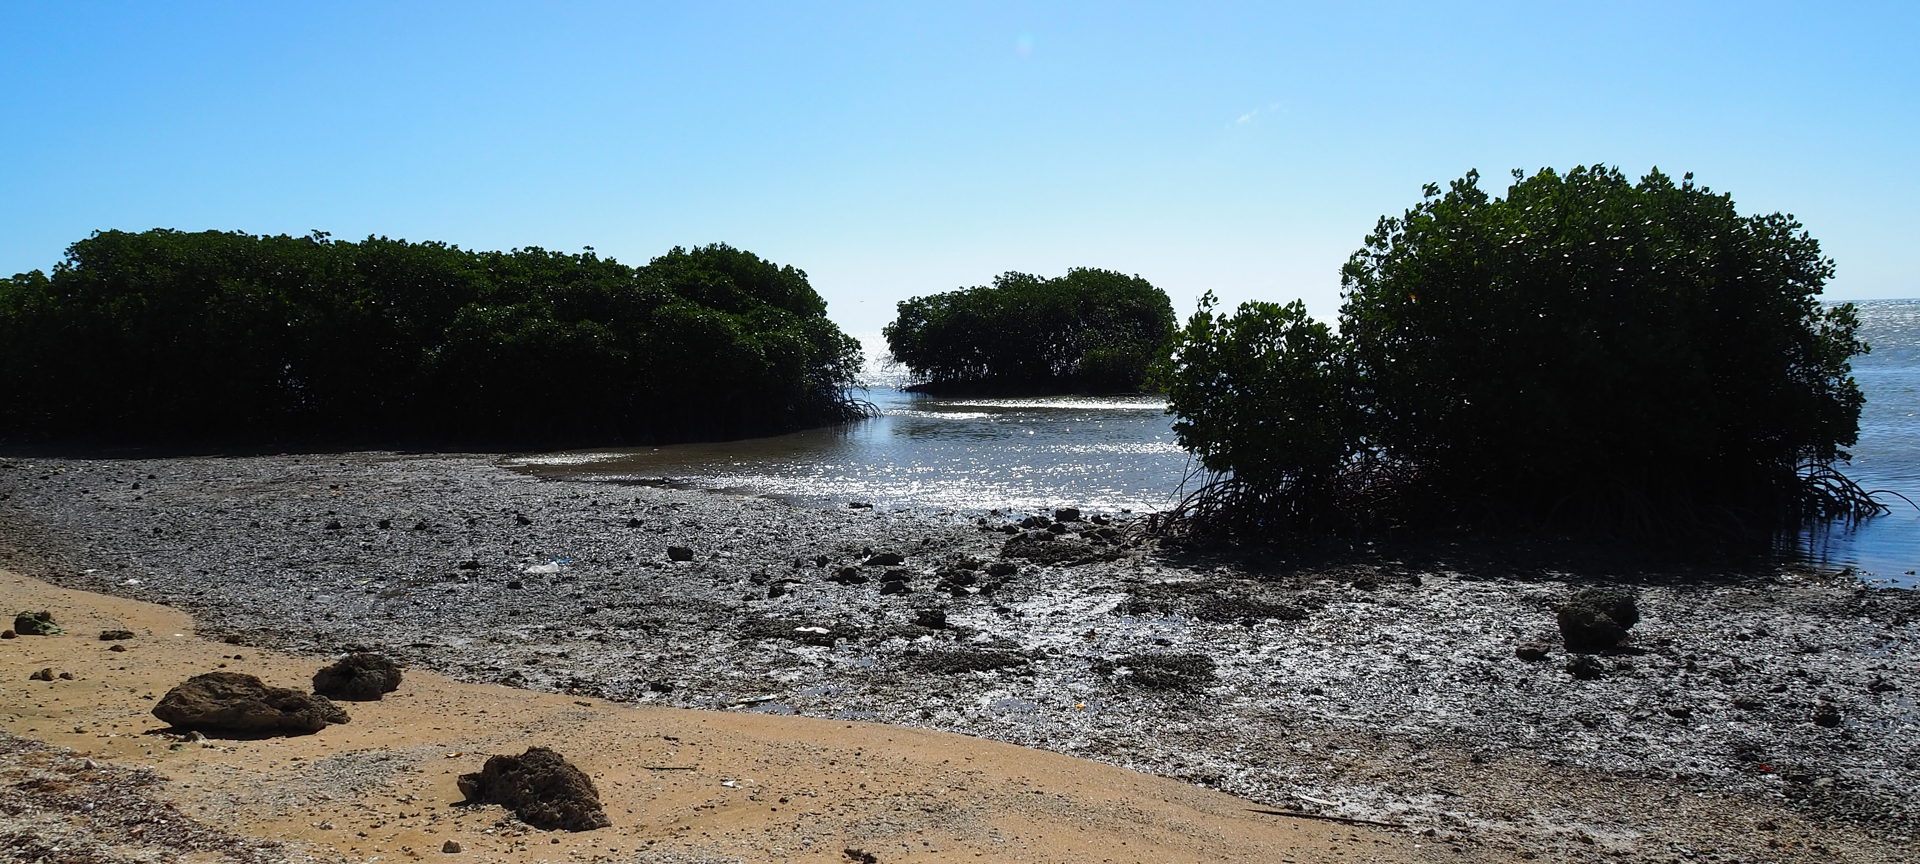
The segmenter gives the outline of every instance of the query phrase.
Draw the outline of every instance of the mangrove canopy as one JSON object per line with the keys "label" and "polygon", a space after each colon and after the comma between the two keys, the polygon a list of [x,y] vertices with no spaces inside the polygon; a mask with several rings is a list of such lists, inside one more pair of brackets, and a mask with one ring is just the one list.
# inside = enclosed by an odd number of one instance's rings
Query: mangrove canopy
{"label": "mangrove canopy", "polygon": [[1863,396],[1850,375],[1850,357],[1863,351],[1855,309],[1816,300],[1834,267],[1799,223],[1784,215],[1742,216],[1729,196],[1653,171],[1635,183],[1613,168],[1516,173],[1504,197],[1489,197],[1473,172],[1444,189],[1429,185],[1422,201],[1399,217],[1383,218],[1343,269],[1338,331],[1310,320],[1302,305],[1244,304],[1233,316],[1216,313],[1209,297],[1178,336],[1166,376],[1177,436],[1220,480],[1196,501],[1262,526],[1535,526],[1586,533],[1694,535],[1781,528],[1804,516],[1861,515],[1875,506],[1834,469],[1855,441]]}
{"label": "mangrove canopy", "polygon": [[154,230],[98,232],[72,245],[51,274],[30,271],[0,283],[0,435],[13,440],[300,442],[461,441],[544,445],[738,437],[842,420],[856,411],[845,394],[859,365],[858,345],[825,318],[825,304],[800,271],[723,245],[674,250],[639,268],[596,256],[531,249],[477,253],[441,243],[370,238],[360,243],[333,241],[320,232],[304,237]]}
{"label": "mangrove canopy", "polygon": [[898,303],[898,317],[882,330],[894,359],[924,381],[920,389],[1118,392],[1140,390],[1149,369],[1163,356],[1176,323],[1168,295],[1142,278],[1104,270],[1077,268],[1060,277],[1046,278],[1011,272],[997,277],[992,284],[914,298]]}

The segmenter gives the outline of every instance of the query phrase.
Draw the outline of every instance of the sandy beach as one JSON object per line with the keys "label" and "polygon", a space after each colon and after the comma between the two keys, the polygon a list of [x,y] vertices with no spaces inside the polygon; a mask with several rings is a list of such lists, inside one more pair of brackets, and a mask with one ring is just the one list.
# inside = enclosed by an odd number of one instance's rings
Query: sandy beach
{"label": "sandy beach", "polygon": [[[1394,831],[1261,813],[1253,802],[1128,770],[963,736],[868,723],[636,706],[454,681],[431,672],[408,670],[402,688],[379,702],[343,703],[353,720],[304,737],[184,740],[150,715],[155,696],[190,675],[222,668],[301,687],[317,667],[314,658],[243,648],[199,637],[187,616],[165,607],[59,588],[9,572],[0,587],[14,604],[57,610],[68,634],[10,640],[0,653],[6,705],[0,724],[8,737],[51,744],[53,751],[7,748],[0,769],[10,787],[42,774],[63,788],[11,792],[14,801],[84,800],[94,771],[151,771],[141,790],[198,826],[188,833],[156,816],[85,808],[65,814],[5,807],[0,832],[18,853],[36,836],[57,861],[190,860],[188,852],[223,860],[373,861],[428,857],[476,861],[847,861],[849,848],[885,861],[1165,861],[1462,860],[1445,847]],[[593,777],[615,826],[585,833],[530,830],[498,807],[462,807],[454,779],[496,753],[516,753],[536,744],[567,754]],[[101,642],[100,629],[134,630],[131,641]],[[28,681],[41,667],[74,677]],[[135,783],[121,775],[100,781],[105,787]],[[462,852],[442,852],[451,839]]]}
{"label": "sandy beach", "polygon": [[[451,838],[474,860],[849,860],[848,848],[886,860],[1534,860],[1911,861],[1920,755],[1912,695],[1920,685],[1920,605],[1912,592],[1868,588],[1842,575],[1784,571],[1651,573],[1596,564],[1573,568],[1375,556],[1328,564],[1163,549],[1122,514],[1090,514],[1041,540],[1014,515],[812,508],[697,491],[547,478],[502,468],[494,457],[378,453],[157,459],[0,458],[0,544],[10,607],[53,609],[70,633],[0,642],[10,771],[64,772],[80,760],[169,778],[139,788],[191,819],[241,837],[287,841],[262,860],[436,857]],[[382,703],[348,704],[353,722],[294,740],[180,742],[153,734],[152,701],[181,678],[225,665],[298,687],[328,658],[358,647],[383,651],[408,665],[406,686]],[[525,830],[497,808],[457,808],[453,777],[536,742],[572,754],[600,786],[616,828],[577,836]],[[1597,658],[1597,678],[1570,674],[1551,610],[1575,586],[1598,582],[1636,590],[1643,615],[1627,650]],[[93,636],[121,625],[141,635],[119,654]],[[73,680],[27,681],[40,668],[72,672]],[[1551,647],[1540,659],[1517,656],[1529,641]]]}

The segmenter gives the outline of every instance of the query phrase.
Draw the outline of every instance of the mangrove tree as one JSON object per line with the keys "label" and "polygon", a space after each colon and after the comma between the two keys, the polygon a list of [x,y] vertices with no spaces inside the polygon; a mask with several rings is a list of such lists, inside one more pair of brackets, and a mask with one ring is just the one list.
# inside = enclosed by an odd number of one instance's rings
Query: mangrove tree
{"label": "mangrove tree", "polygon": [[1077,268],[1060,277],[1044,278],[1010,271],[987,285],[917,297],[898,303],[898,317],[882,330],[894,359],[922,380],[921,389],[1120,392],[1140,389],[1151,366],[1163,356],[1176,322],[1168,295],[1142,278],[1104,270]]}
{"label": "mangrove tree", "polygon": [[323,232],[304,237],[156,230],[99,232],[72,245],[50,274],[34,270],[0,283],[0,435],[13,440],[301,442],[464,441],[540,446],[738,437],[844,420],[857,412],[846,393],[859,366],[858,345],[825,318],[825,305],[802,272],[723,245],[674,250],[639,268],[601,257],[528,248],[493,253],[375,237],[357,243],[333,241]]}

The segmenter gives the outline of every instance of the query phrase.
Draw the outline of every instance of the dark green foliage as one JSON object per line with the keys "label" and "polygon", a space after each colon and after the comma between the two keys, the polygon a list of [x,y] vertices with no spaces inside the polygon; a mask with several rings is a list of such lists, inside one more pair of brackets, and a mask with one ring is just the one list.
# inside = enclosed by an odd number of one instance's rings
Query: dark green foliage
{"label": "dark green foliage", "polygon": [[443,244],[371,238],[361,243],[333,243],[320,232],[306,238],[157,230],[142,233],[100,232],[73,245],[50,277],[36,271],[0,283],[0,433],[14,439],[261,442],[291,438],[312,442],[418,439],[546,444],[726,437],[783,430],[850,417],[845,391],[858,365],[857,345],[824,317],[825,305],[800,272],[721,245],[673,251],[638,269],[589,254],[572,255],[535,249],[474,253]]}
{"label": "dark green foliage", "polygon": [[1635,184],[1613,168],[1516,174],[1505,198],[1488,197],[1471,173],[1396,218],[1384,218],[1345,267],[1338,337],[1306,319],[1303,308],[1250,304],[1228,319],[1204,304],[1178,342],[1168,390],[1181,441],[1268,511],[1310,521],[1392,520],[1430,527],[1499,523],[1647,534],[1679,528],[1774,526],[1802,514],[1858,513],[1870,506],[1830,471],[1855,439],[1862,395],[1850,376],[1849,357],[1864,351],[1852,306],[1822,307],[1815,299],[1834,267],[1797,222],[1784,215],[1742,217],[1727,196],[1653,172]]}
{"label": "dark green foliage", "polygon": [[1051,280],[1014,272],[1001,275],[992,284],[915,298],[898,303],[898,317],[883,330],[894,358],[934,386],[992,389],[1127,391],[1140,389],[1149,368],[1162,356],[1176,321],[1167,295],[1144,280],[1109,271],[1079,268]]}
{"label": "dark green foliage", "polygon": [[1354,374],[1346,343],[1323,323],[1312,321],[1303,304],[1243,303],[1232,317],[1213,312],[1217,299],[1209,292],[1176,340],[1165,385],[1178,439],[1208,470],[1228,477],[1214,494],[1229,491],[1263,518],[1273,516],[1298,525],[1330,507],[1338,478],[1357,453],[1362,419],[1354,399]]}

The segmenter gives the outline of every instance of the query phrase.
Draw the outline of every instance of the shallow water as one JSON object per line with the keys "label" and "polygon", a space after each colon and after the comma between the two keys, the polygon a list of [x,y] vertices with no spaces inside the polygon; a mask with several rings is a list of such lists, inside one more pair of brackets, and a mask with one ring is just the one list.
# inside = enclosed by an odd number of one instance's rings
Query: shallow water
{"label": "shallow water", "polygon": [[762,439],[629,450],[578,451],[514,458],[508,464],[544,473],[732,491],[835,506],[858,502],[885,508],[1036,511],[1065,505],[1107,512],[1160,510],[1178,503],[1177,490],[1190,465],[1187,454],[1176,445],[1162,400],[1141,397],[990,399],[934,397],[877,386],[866,394],[883,413],[872,420]]}
{"label": "shallow water", "polygon": [[[1855,378],[1868,398],[1861,415],[1859,441],[1851,451],[1853,458],[1842,470],[1867,489],[1896,491],[1920,504],[1920,299],[1862,301],[1862,334],[1872,351],[1853,360]],[[1920,587],[1914,571],[1920,570],[1920,509],[1894,495],[1881,496],[1892,512],[1856,526],[1835,526],[1803,532],[1798,555],[1819,564],[1854,567],[1869,583]]]}
{"label": "shallow water", "polygon": [[[507,464],[538,473],[729,491],[834,507],[856,502],[880,507],[1023,512],[1068,506],[1107,512],[1163,510],[1174,505],[1191,485],[1196,464],[1176,443],[1162,400],[1144,397],[957,398],[906,393],[904,373],[876,361],[867,366],[868,397],[883,413],[872,420],[770,438],[642,449],[578,451],[517,457]],[[1856,379],[1868,397],[1852,462],[1843,469],[1867,488],[1893,490],[1920,502],[1920,299],[1862,302],[1863,335],[1873,350],[1854,362]],[[1803,532],[1786,557],[1832,567],[1853,567],[1868,583],[1920,588],[1920,509],[1886,494],[1891,513],[1855,526],[1831,526]],[[864,340],[868,358],[882,357],[885,344],[873,337]]]}

